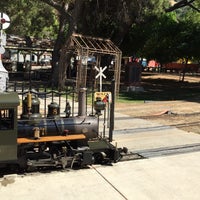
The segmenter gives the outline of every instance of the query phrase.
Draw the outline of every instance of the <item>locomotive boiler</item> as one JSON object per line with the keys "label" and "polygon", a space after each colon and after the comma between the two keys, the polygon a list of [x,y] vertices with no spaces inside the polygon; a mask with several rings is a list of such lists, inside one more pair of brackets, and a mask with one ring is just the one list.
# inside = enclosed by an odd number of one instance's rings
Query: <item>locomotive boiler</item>
{"label": "locomotive boiler", "polygon": [[[8,167],[12,166],[22,169],[31,169],[47,167],[60,167],[64,168],[69,167],[83,167],[89,165],[98,163],[101,164],[116,162],[121,158],[126,149],[117,148],[109,142],[107,138],[99,136],[98,130],[99,128],[99,122],[98,115],[86,116],[83,105],[80,107],[78,116],[72,117],[68,116],[61,118],[59,108],[55,103],[50,103],[47,117],[42,117],[39,111],[39,106],[37,100],[29,92],[23,103],[23,111],[20,118],[18,117],[19,95],[15,92],[4,92],[0,94],[0,167]],[[78,98],[83,99],[86,97],[83,95]]]}

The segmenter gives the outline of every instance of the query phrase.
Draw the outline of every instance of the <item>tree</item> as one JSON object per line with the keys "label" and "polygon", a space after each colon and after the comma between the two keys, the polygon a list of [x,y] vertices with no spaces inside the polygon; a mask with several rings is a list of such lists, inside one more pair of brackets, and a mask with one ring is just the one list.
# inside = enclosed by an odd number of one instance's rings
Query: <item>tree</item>
{"label": "tree", "polygon": [[[143,0],[139,1],[133,0],[116,0],[115,2],[107,0],[88,0],[84,1],[78,0],[67,0],[63,1],[57,0],[41,0],[56,9],[59,19],[59,29],[53,55],[54,84],[64,88],[66,76],[67,63],[69,63],[67,51],[67,47],[69,46],[70,37],[73,32],[76,32],[95,36],[110,37],[117,45],[121,45],[125,37],[129,32],[131,28],[139,24],[146,22],[148,28],[148,23],[152,23],[151,26],[149,37],[145,39],[144,46],[146,49],[146,53],[151,51],[151,56],[158,58],[162,63],[176,58],[180,52],[184,52],[184,48],[187,49],[184,45],[184,39],[179,35],[179,31],[183,33],[182,29],[183,25],[178,24],[173,15],[167,17],[163,15],[163,9],[167,6],[169,1],[161,0],[155,0],[147,1]],[[194,1],[198,6],[198,4],[195,0],[185,1],[183,0],[175,5],[182,7],[187,4],[194,9]],[[162,15],[159,21],[153,21]],[[188,55],[190,54],[189,49],[193,48],[187,48]],[[188,40],[187,46],[191,45]],[[144,37],[146,33],[143,32]]]}
{"label": "tree", "polygon": [[198,12],[200,12],[200,9],[193,4],[195,1],[195,3],[198,1],[194,0],[180,0],[180,1],[176,3],[172,6],[166,9],[166,12],[171,12],[177,9],[188,6],[197,11]]}
{"label": "tree", "polygon": [[[20,3],[17,6],[18,12],[16,18],[22,25],[25,18],[29,28],[25,28],[24,33],[33,33],[33,35],[39,35],[38,28],[36,25],[41,23],[36,23],[31,26],[35,21],[39,20],[42,15],[41,12],[46,12],[46,8],[51,11],[51,15],[46,15],[49,21],[52,20],[50,27],[55,24],[56,19],[58,19],[58,29],[53,54],[53,82],[55,86],[64,87],[66,78],[66,72],[69,54],[67,54],[67,50],[70,41],[70,37],[73,32],[89,35],[104,37],[108,37],[116,44],[120,46],[133,25],[142,23],[145,17],[153,13],[158,14],[163,12],[163,8],[167,6],[168,0],[152,0],[148,1],[144,0],[118,0],[114,1],[106,0],[55,0],[16,0]],[[45,3],[45,10],[43,5],[40,9],[34,5],[41,5],[41,3]],[[8,0],[11,5],[16,6],[11,0]],[[21,15],[21,22],[17,17]],[[32,8],[27,10],[27,5]],[[34,17],[37,16],[34,21],[32,17]],[[22,34],[22,29],[19,30]],[[46,28],[49,26],[43,26]]]}
{"label": "tree", "polygon": [[67,53],[67,48],[69,45],[70,37],[73,32],[77,32],[83,34],[105,37],[109,37],[115,44],[120,45],[134,23],[138,23],[142,21],[145,15],[151,12],[155,12],[166,4],[166,0],[153,0],[149,1],[143,0],[139,1],[135,0],[115,0],[117,1],[103,0],[100,1],[96,0],[84,0],[86,1],[78,0],[67,0],[63,1],[59,0],[40,0],[55,8],[59,17],[59,29],[56,42],[54,47],[53,58],[53,81],[54,85],[57,85],[62,88],[65,84],[66,76],[67,63],[69,63],[69,57]]}
{"label": "tree", "polygon": [[[129,35],[126,38],[123,45],[123,52],[129,52],[128,56],[129,55],[135,54],[140,57],[144,57],[152,59],[156,59],[163,63],[173,61],[181,57],[188,56],[193,59],[199,57],[198,43],[199,43],[199,33],[200,17],[199,12],[190,7],[183,7],[182,9],[174,10],[174,12],[163,13],[160,15],[156,13],[156,14],[147,15],[142,23],[133,25]],[[200,4],[200,2],[196,1],[192,1],[197,8]]]}

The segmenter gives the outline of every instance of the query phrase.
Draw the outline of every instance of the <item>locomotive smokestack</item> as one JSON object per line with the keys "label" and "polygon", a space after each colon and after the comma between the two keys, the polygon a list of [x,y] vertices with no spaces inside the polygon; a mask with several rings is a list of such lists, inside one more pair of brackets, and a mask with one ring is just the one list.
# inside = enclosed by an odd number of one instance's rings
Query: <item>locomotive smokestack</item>
{"label": "locomotive smokestack", "polygon": [[86,116],[86,90],[88,89],[84,88],[80,88],[78,96],[78,116]]}

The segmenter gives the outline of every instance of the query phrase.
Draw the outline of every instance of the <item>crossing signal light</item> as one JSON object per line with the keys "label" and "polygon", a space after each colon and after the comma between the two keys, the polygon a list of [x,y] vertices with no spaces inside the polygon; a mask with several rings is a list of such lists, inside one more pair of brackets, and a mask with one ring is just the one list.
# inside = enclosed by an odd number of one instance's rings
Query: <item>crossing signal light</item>
{"label": "crossing signal light", "polygon": [[3,18],[1,18],[0,23],[3,24],[7,21]]}

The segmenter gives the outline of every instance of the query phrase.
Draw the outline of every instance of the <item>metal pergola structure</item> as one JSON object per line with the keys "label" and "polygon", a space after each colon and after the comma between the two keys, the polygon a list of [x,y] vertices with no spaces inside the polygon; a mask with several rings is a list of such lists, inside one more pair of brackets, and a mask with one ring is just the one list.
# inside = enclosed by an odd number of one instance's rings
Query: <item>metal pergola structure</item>
{"label": "metal pergola structure", "polygon": [[72,34],[71,39],[71,41],[69,49],[70,50],[74,51],[74,53],[76,53],[80,60],[79,65],[77,69],[77,76],[76,80],[77,84],[77,88],[86,86],[87,76],[87,62],[83,65],[82,59],[86,57],[87,58],[94,55],[97,57],[96,64],[97,69],[98,68],[103,66],[100,66],[101,56],[105,55],[109,55],[114,56],[114,69],[115,89],[115,94],[119,94],[120,85],[120,81],[121,63],[122,53],[121,51],[111,40],[107,39],[99,38],[95,37],[85,36],[78,34]]}

